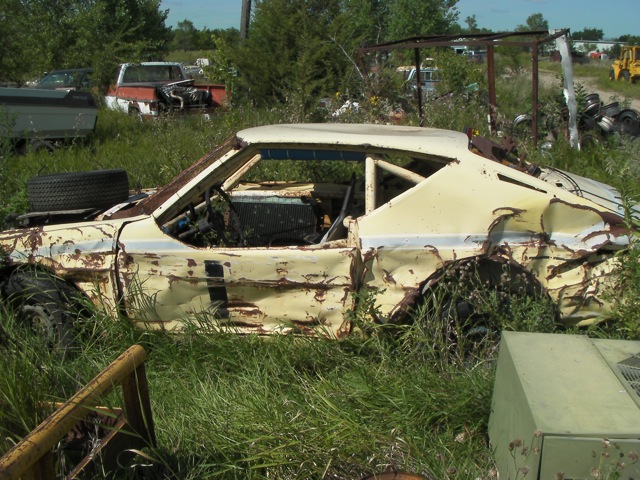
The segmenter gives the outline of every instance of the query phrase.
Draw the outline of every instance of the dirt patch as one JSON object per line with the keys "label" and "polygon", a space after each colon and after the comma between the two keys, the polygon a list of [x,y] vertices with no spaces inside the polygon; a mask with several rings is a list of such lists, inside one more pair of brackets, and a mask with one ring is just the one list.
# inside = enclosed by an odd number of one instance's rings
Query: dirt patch
{"label": "dirt patch", "polygon": [[[574,77],[574,83],[583,85],[587,94],[595,93],[599,94],[600,98],[604,105],[612,102],[621,100],[620,94],[612,90],[607,90],[596,86],[594,79],[590,77]],[[539,73],[539,80],[541,85],[545,87],[557,87],[559,83],[557,74],[551,72],[541,71]],[[629,101],[631,108],[640,111],[640,98],[624,98],[623,100]]]}

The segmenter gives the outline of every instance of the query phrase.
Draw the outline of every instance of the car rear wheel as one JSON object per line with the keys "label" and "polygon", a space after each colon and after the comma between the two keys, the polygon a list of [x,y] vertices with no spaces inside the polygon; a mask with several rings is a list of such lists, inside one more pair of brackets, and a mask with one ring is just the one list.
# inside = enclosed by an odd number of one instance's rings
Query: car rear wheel
{"label": "car rear wheel", "polygon": [[455,358],[491,358],[496,354],[501,330],[551,331],[556,324],[557,316],[555,307],[544,290],[531,274],[517,267],[486,260],[475,259],[447,269],[435,283],[424,288],[420,322],[431,323],[434,336],[438,337],[444,353]]}
{"label": "car rear wheel", "polygon": [[84,172],[76,172],[37,176],[30,179],[27,184],[27,190],[30,204],[32,211],[59,211],[85,209],[104,209],[125,201],[129,195],[129,183],[126,171],[121,169],[99,170]]}
{"label": "car rear wheel", "polygon": [[52,276],[36,272],[16,272],[4,279],[0,284],[0,294],[5,302],[11,306],[20,324],[33,330],[35,334],[41,336],[48,346],[64,354],[70,353],[75,345],[76,336],[74,330],[75,321],[83,314],[81,295],[75,289],[62,280]]}

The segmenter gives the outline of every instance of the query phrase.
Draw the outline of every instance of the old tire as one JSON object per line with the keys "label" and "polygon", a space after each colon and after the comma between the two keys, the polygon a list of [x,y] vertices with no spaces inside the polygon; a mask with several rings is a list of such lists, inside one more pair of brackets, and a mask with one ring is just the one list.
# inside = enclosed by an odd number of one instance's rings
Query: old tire
{"label": "old tire", "polygon": [[640,136],[640,114],[636,110],[630,109],[626,109],[621,111],[617,118],[617,123],[619,126],[619,130],[621,134],[628,135],[634,137]]}
{"label": "old tire", "polygon": [[612,80],[616,80],[615,72],[612,68],[609,73],[609,79]]}
{"label": "old tire", "polygon": [[129,183],[126,171],[121,169],[99,170],[84,172],[77,172],[37,176],[29,180],[27,184],[27,190],[31,210],[35,212],[86,209],[105,209],[126,200],[129,195]]}
{"label": "old tire", "polygon": [[30,328],[46,342],[48,347],[65,354],[70,353],[75,344],[76,336],[74,330],[75,321],[82,315],[81,295],[76,290],[62,280],[49,275],[35,272],[16,272],[4,279],[0,284],[0,294],[3,300],[12,307],[20,323],[25,327]]}
{"label": "old tire", "polygon": [[[475,259],[449,268],[435,284],[423,288],[423,300],[428,316],[425,320],[433,323],[432,328],[442,347],[441,354],[455,358],[471,359],[490,358],[496,356],[501,330],[533,328],[537,331],[546,331],[557,322],[557,311],[542,287],[532,275],[518,267],[486,260]],[[540,319],[539,325],[522,325],[522,312],[529,308],[537,308],[533,301],[542,300],[553,312],[549,311],[550,317]]]}
{"label": "old tire", "polygon": [[630,81],[630,75],[629,71],[625,70],[620,73],[620,78],[625,81],[628,82]]}

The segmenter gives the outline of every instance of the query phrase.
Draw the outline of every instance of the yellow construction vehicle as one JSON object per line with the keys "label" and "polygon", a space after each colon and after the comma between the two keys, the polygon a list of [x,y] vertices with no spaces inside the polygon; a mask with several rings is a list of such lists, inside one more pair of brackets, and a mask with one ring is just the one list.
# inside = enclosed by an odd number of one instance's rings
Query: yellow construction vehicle
{"label": "yellow construction vehicle", "polygon": [[611,80],[622,80],[634,82],[638,79],[640,79],[640,46],[623,46],[621,49],[620,56],[612,65],[609,75]]}

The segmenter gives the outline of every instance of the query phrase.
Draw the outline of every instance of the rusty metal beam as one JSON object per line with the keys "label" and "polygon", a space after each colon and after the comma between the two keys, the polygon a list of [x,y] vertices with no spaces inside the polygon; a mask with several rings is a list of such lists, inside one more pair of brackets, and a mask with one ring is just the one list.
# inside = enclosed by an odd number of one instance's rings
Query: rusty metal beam
{"label": "rusty metal beam", "polygon": [[489,97],[489,125],[491,133],[495,133],[496,129],[497,102],[496,98],[495,75],[495,71],[494,46],[490,44],[487,48],[487,67],[488,75]]}
{"label": "rusty metal beam", "polygon": [[539,43],[534,42],[532,50],[532,141],[534,148],[537,146],[538,132],[538,120],[539,116],[538,107],[539,102],[538,93],[538,53]]}
{"label": "rusty metal beam", "polygon": [[26,478],[52,479],[56,476],[50,476],[52,463],[51,451],[56,444],[78,423],[96,409],[99,400],[113,390],[116,385],[122,384],[124,401],[129,425],[150,445],[155,445],[155,437],[148,394],[148,389],[143,369],[147,354],[142,346],[134,345],[121,355],[82,389],[53,413],[21,441],[8,451],[0,460],[0,479],[7,480]]}
{"label": "rusty metal beam", "polygon": [[[358,50],[359,55],[377,51],[387,51],[399,49],[416,48],[426,48],[440,46],[487,46],[491,45],[498,46],[532,46],[533,42],[543,43],[547,43],[567,33],[569,29],[562,29],[551,34],[547,31],[504,32],[480,34],[444,35],[434,35],[414,37],[363,47]],[[514,40],[521,37],[524,38],[521,40]]]}

